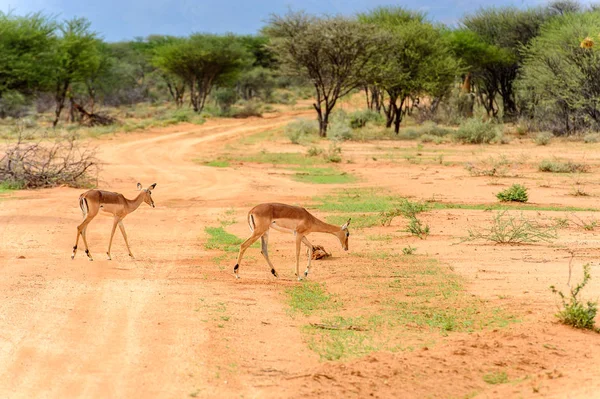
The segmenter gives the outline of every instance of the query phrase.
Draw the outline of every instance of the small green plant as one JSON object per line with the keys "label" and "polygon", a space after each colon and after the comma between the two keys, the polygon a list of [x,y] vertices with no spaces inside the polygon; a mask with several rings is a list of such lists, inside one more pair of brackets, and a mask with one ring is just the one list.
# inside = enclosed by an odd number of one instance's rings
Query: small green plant
{"label": "small green plant", "polygon": [[323,154],[323,150],[321,148],[314,146],[312,146],[308,149],[307,154],[310,157],[315,157],[320,155]]}
{"label": "small green plant", "polygon": [[417,214],[428,211],[430,208],[429,204],[422,202],[412,202],[408,200],[403,198],[400,202],[398,206],[394,208],[380,213],[381,221],[382,226],[389,226],[395,217],[401,216],[407,219],[415,218]]}
{"label": "small green plant", "polygon": [[584,173],[589,172],[589,166],[583,163],[578,163],[570,161],[564,162],[557,160],[558,159],[550,160],[546,159],[541,161],[539,165],[539,169],[541,172],[562,173]]}
{"label": "small green plant", "polygon": [[501,135],[500,129],[497,125],[490,122],[485,122],[479,119],[473,118],[464,121],[459,128],[454,134],[454,139],[459,142],[465,144],[482,144],[491,142]]}
{"label": "small green plant", "polygon": [[503,372],[493,372],[483,375],[483,379],[486,383],[494,385],[499,384],[503,384],[508,382],[508,377],[506,373],[507,372],[501,371]]}
{"label": "small green plant", "polygon": [[597,301],[588,301],[584,304],[579,296],[580,292],[587,284],[591,278],[590,269],[590,265],[587,264],[583,266],[584,279],[571,290],[568,296],[559,291],[553,285],[549,288],[560,297],[562,304],[562,309],[555,315],[562,323],[576,328],[594,330],[592,331],[600,332],[595,326],[595,318],[597,313],[598,307]]}
{"label": "small green plant", "polygon": [[545,146],[549,144],[554,136],[553,135],[552,133],[548,132],[541,132],[536,135],[534,142],[539,146]]}
{"label": "small green plant", "polygon": [[523,203],[528,201],[528,197],[527,188],[519,184],[513,184],[512,186],[496,194],[499,201],[504,202],[523,202]]}
{"label": "small green plant", "polygon": [[595,218],[591,217],[587,219],[584,219],[580,217],[573,213],[572,212],[572,217],[571,222],[578,226],[587,231],[592,231],[597,227],[598,223],[598,222]]}
{"label": "small green plant", "polygon": [[341,154],[342,150],[337,141],[333,140],[330,144],[328,150],[324,155],[324,157],[327,162],[334,163],[338,163],[342,162],[342,158]]}
{"label": "small green plant", "polygon": [[402,251],[403,254],[406,255],[413,255],[416,251],[418,249],[409,245],[408,246],[403,248]]}
{"label": "small green plant", "polygon": [[468,236],[461,241],[469,241],[482,240],[491,241],[500,244],[520,244],[542,242],[550,242],[557,238],[556,230],[556,226],[545,227],[540,225],[535,221],[524,217],[522,212],[519,217],[509,214],[505,211],[500,211],[495,216],[492,225],[489,229],[481,230],[468,230]]}
{"label": "small green plant", "polygon": [[423,226],[422,222],[416,217],[409,218],[409,223],[406,231],[420,238],[421,239],[425,239],[430,233],[430,229],[429,225]]}

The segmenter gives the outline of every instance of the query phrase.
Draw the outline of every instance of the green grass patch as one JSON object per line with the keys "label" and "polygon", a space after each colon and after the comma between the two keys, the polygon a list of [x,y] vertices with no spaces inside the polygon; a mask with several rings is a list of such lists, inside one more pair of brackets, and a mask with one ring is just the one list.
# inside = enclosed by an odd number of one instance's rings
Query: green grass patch
{"label": "green grass patch", "polygon": [[[296,296],[296,308],[308,301],[310,308],[303,314],[312,314],[315,308],[319,310],[320,322],[303,326],[302,330],[309,348],[317,353],[323,360],[341,360],[363,356],[374,351],[389,351],[410,350],[422,344],[424,339],[435,341],[436,337],[457,332],[471,332],[491,328],[503,327],[518,320],[503,309],[491,306],[485,301],[471,295],[464,289],[464,279],[433,259],[417,255],[410,256],[383,251],[372,251],[355,254],[356,262],[372,261],[374,265],[379,265],[383,259],[390,267],[391,272],[379,273],[377,268],[373,269],[372,275],[364,275],[360,293],[349,292],[342,297],[344,304],[343,309],[325,306],[332,301],[318,284],[315,291]],[[365,298],[378,298],[374,303]]]}
{"label": "green grass patch", "polygon": [[324,285],[313,282],[304,282],[285,291],[288,296],[288,303],[292,312],[295,313],[301,313],[307,316],[312,314],[317,311],[328,309],[337,309],[341,304],[337,299],[337,298],[327,293]]}
{"label": "green grass patch", "polygon": [[22,184],[18,182],[6,181],[2,181],[4,182],[0,182],[0,193],[6,193],[11,191],[18,190],[23,188],[23,184]]}
{"label": "green grass patch", "polygon": [[204,162],[205,167],[206,166],[217,167],[222,168],[231,166],[230,165],[230,161],[228,160],[214,160],[212,161]]}
{"label": "green grass patch", "polygon": [[[209,237],[207,241],[204,245],[205,249],[215,249],[224,251],[229,252],[238,252],[240,244],[245,240],[225,231],[224,227],[206,227],[205,231]],[[258,243],[254,243],[252,247],[258,247]]]}
{"label": "green grass patch", "polygon": [[381,218],[376,214],[343,214],[341,215],[338,214],[334,215],[330,215],[325,218],[328,223],[342,226],[350,217],[351,219],[350,228],[365,228],[377,226],[381,225]]}
{"label": "green grass patch", "polygon": [[300,182],[318,184],[341,184],[352,183],[356,181],[356,178],[352,175],[337,170],[333,168],[325,168],[306,167],[295,169],[297,173],[293,176],[293,180]]}
{"label": "green grass patch", "polygon": [[555,205],[543,205],[519,203],[512,204],[506,203],[501,204],[497,203],[483,204],[470,204],[452,203],[430,202],[432,209],[438,209],[436,210],[447,209],[483,210],[516,210],[547,211],[577,212],[592,211],[598,211],[598,208],[584,207],[579,207]]}
{"label": "green grass patch", "polygon": [[382,192],[375,189],[348,189],[333,195],[323,196],[314,198],[315,203],[314,207],[324,211],[347,212],[381,212],[390,210],[396,206],[402,198],[383,194]]}
{"label": "green grass patch", "polygon": [[255,154],[241,157],[238,159],[243,162],[249,162],[278,165],[292,165],[309,166],[321,163],[324,163],[317,158],[308,156],[302,153],[278,153],[260,152]]}
{"label": "green grass patch", "polygon": [[508,377],[505,371],[500,372],[496,371],[498,372],[493,372],[486,374],[482,377],[484,381],[485,382],[492,385],[503,384],[508,382]]}

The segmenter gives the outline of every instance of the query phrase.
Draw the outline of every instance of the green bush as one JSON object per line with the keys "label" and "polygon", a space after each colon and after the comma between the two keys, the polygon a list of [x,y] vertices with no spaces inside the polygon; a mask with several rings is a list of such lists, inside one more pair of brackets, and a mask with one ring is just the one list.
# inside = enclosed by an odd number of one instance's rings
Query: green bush
{"label": "green bush", "polygon": [[583,137],[583,141],[586,143],[596,143],[600,142],[600,133],[588,133]]}
{"label": "green bush", "polygon": [[285,135],[289,138],[291,142],[295,144],[299,144],[302,140],[308,136],[314,136],[318,135],[319,129],[317,121],[313,120],[301,119],[297,119],[286,126],[284,131]]}
{"label": "green bush", "polygon": [[421,131],[421,135],[427,135],[440,137],[444,137],[450,134],[454,133],[454,130],[442,127],[432,121],[427,121],[423,123],[420,129]]}
{"label": "green bush", "polygon": [[472,118],[466,120],[460,125],[458,130],[454,134],[454,139],[459,142],[466,144],[478,144],[489,143],[498,138],[501,134],[499,126],[490,122],[485,122],[479,119]]}
{"label": "green bush", "polygon": [[382,124],[385,120],[381,114],[371,110],[365,109],[366,110],[361,110],[350,113],[349,118],[350,127],[353,129],[363,128],[370,122],[377,124]]}
{"label": "green bush", "polygon": [[352,130],[348,124],[345,121],[337,120],[329,124],[327,131],[327,137],[332,140],[341,141],[347,140],[351,139],[352,135]]}
{"label": "green bush", "polygon": [[258,117],[262,116],[261,104],[255,101],[246,101],[241,104],[241,107],[237,108],[233,108],[230,112],[230,116],[236,118],[246,118],[254,116]]}
{"label": "green bush", "polygon": [[589,172],[589,166],[585,164],[581,163],[571,162],[573,161],[562,162],[558,160],[550,160],[546,159],[541,161],[539,165],[539,169],[541,172],[562,173],[582,173]]}
{"label": "green bush", "polygon": [[536,135],[536,136],[534,140],[535,143],[540,146],[544,146],[549,144],[551,140],[554,136],[552,133],[546,132],[541,132]]}
{"label": "green bush", "polygon": [[510,187],[496,194],[496,196],[500,201],[505,202],[528,202],[528,197],[527,188],[519,184],[515,184]]}
{"label": "green bush", "polygon": [[582,329],[589,329],[598,332],[598,330],[595,326],[595,319],[598,308],[597,302],[588,301],[585,305],[579,297],[579,293],[587,284],[591,278],[590,270],[590,264],[583,265],[584,278],[582,282],[570,290],[570,294],[568,297],[558,290],[553,286],[550,287],[553,293],[559,295],[563,307],[556,315],[561,323]]}

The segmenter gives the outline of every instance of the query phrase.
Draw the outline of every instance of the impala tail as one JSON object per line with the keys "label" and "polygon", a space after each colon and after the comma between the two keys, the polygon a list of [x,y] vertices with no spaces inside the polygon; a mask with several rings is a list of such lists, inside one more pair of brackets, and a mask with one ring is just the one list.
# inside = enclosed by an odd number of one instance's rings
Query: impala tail
{"label": "impala tail", "polygon": [[84,218],[86,217],[89,211],[89,209],[87,201],[85,197],[81,196],[80,196],[79,200],[79,204]]}

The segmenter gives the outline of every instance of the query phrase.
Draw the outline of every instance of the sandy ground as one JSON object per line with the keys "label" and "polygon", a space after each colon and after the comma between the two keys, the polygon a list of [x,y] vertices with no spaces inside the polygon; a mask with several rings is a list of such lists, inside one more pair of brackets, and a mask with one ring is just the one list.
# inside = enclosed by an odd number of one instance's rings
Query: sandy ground
{"label": "sandy ground", "polygon": [[[391,242],[397,248],[411,243],[465,277],[469,293],[517,313],[521,321],[503,328],[443,336],[435,333],[435,343],[415,351],[379,352],[343,362],[324,362],[307,346],[302,334],[303,320],[289,316],[284,290],[295,285],[291,238],[272,234],[271,245],[281,279],[273,280],[257,249],[250,249],[238,282],[231,275],[232,264],[217,264],[213,259],[220,253],[204,249],[204,226],[210,226],[230,208],[237,222],[229,230],[242,237],[248,234],[245,217],[248,208],[260,202],[308,203],[313,196],[334,190],[334,186],[296,183],[275,167],[238,165],[230,168],[210,168],[192,160],[215,153],[247,136],[283,126],[300,114],[312,115],[309,110],[245,120],[211,120],[201,126],[183,125],[144,133],[120,134],[96,141],[103,164],[100,187],[134,197],[136,183],[158,183],[153,193],[156,209],[143,206],[124,220],[135,260],[129,259],[121,235],[115,234],[111,261],[104,260],[112,219],[96,217],[87,232],[94,261],[89,262],[81,250],[74,262],[69,258],[81,216],[77,199],[82,190],[67,188],[12,193],[0,199],[0,398],[129,397],[175,398],[180,397],[401,397],[486,398],[523,397],[592,398],[600,396],[600,334],[575,330],[555,323],[555,299],[547,287],[556,283],[564,290],[571,250],[575,252],[574,280],[579,280],[582,263],[595,261],[600,253],[598,234],[573,227],[563,231],[554,245],[499,246],[477,243],[455,245],[467,226],[483,226],[491,220],[491,212],[453,209],[429,212],[423,217],[432,227],[432,234],[425,242],[405,235]],[[488,203],[500,186],[486,177],[471,177],[461,164],[501,153],[515,158],[527,155],[529,162],[555,155],[583,158],[594,167],[584,183],[591,197],[568,196],[572,185],[566,176],[545,176],[524,165],[513,179],[502,179],[502,186],[526,180],[533,186],[530,203],[596,207],[599,193],[600,147],[566,143],[536,148],[529,140],[500,147],[445,145],[447,164],[375,161],[373,155],[414,150],[415,142],[345,143],[344,151],[354,162],[340,167],[361,178],[353,187],[380,187],[398,195],[464,203]],[[327,282],[328,288],[345,295],[360,295],[361,270],[331,237],[320,237],[318,241],[335,252],[333,260],[315,264],[311,280]],[[486,385],[480,375],[498,368],[509,370],[510,384]],[[351,252],[359,252],[370,247],[364,231],[351,235]],[[593,281],[585,291],[595,299],[600,291],[600,268],[593,262]],[[297,151],[297,147],[277,141],[257,145],[275,151]],[[368,235],[398,231],[399,226],[369,228]],[[548,212],[538,212],[540,218],[553,216]]]}

